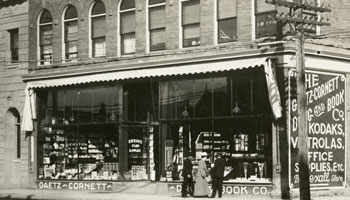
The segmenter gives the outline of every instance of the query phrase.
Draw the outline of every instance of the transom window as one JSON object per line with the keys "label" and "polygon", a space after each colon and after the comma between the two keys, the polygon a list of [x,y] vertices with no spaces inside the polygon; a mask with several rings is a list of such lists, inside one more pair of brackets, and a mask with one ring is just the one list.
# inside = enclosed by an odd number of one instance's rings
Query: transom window
{"label": "transom window", "polygon": [[120,29],[121,49],[121,53],[122,55],[135,53],[136,46],[135,33],[135,10],[136,12],[135,5],[135,1],[133,0],[124,0],[121,2],[120,9]]}
{"label": "transom window", "polygon": [[186,1],[183,1],[182,4],[182,34],[183,43],[182,46],[184,47],[188,47],[199,46],[200,44],[200,1],[198,0],[190,0]]}
{"label": "transom window", "polygon": [[218,43],[232,42],[232,41],[236,40],[237,34],[237,17],[236,4],[236,0],[217,0],[217,33],[218,38],[217,39]]}
{"label": "transom window", "polygon": [[66,62],[77,61],[78,55],[78,15],[75,7],[71,5],[66,8],[64,16],[64,50],[63,48],[64,54],[64,59]]}
{"label": "transom window", "polygon": [[40,16],[38,31],[39,29],[39,51],[40,51],[38,60],[40,65],[49,65],[53,63],[53,51],[52,44],[53,28],[53,24],[52,17],[49,11],[47,10],[43,10]]}
{"label": "transom window", "polygon": [[101,1],[97,1],[91,6],[93,6],[91,12],[91,47],[90,45],[91,53],[91,57],[101,57],[106,56],[106,13],[105,6]]}
{"label": "transom window", "polygon": [[161,16],[166,16],[165,9],[165,0],[150,0],[149,3],[149,27],[150,51],[165,50],[166,48],[165,37],[165,18]]}

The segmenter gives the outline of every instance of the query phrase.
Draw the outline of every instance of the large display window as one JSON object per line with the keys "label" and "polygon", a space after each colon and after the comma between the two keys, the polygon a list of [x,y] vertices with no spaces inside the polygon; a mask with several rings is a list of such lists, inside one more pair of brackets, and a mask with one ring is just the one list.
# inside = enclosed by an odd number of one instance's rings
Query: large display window
{"label": "large display window", "polygon": [[45,179],[91,180],[118,180],[125,179],[119,170],[120,150],[119,132],[120,134],[120,119],[122,119],[122,88],[118,85],[111,85],[107,86],[95,87],[47,89],[38,91],[39,106],[38,157],[38,179]]}
{"label": "large display window", "polygon": [[[225,174],[225,181],[238,182],[271,182],[272,176],[272,116],[269,102],[264,70],[259,67],[224,73],[213,73],[209,75],[201,75],[184,77],[160,82],[160,118],[162,134],[167,142],[164,159],[170,161],[164,163],[163,180],[181,180],[182,159],[187,156],[192,156],[199,160],[202,152],[206,152],[210,157],[208,164],[213,162],[215,153],[222,153],[227,162]],[[166,158],[171,156],[173,160]],[[168,149],[173,150],[170,154]]]}

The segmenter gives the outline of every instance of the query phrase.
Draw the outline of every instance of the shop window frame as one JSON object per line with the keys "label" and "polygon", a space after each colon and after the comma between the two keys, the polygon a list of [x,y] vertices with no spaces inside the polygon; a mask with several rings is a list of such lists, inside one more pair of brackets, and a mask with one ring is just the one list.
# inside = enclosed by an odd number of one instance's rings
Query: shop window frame
{"label": "shop window frame", "polygon": [[[53,22],[51,13],[47,9],[43,9],[40,13],[38,17],[37,26],[37,55],[38,65],[52,65],[53,63],[53,27]],[[49,40],[48,44],[45,44],[42,42],[43,36],[45,32],[43,31],[47,31],[50,32],[51,30],[51,33],[45,33],[50,36],[48,36],[48,40]],[[42,18],[46,16],[46,19]],[[45,48],[47,51],[49,52],[45,52]]]}
{"label": "shop window frame", "polygon": [[[62,40],[63,42],[62,47],[63,45],[62,52],[62,58],[63,62],[77,62],[78,60],[78,43],[79,33],[78,14],[76,9],[73,5],[70,5],[66,6],[62,15],[63,21],[62,19],[63,25],[62,24],[63,30],[62,28],[63,33],[62,36],[63,36]],[[67,38],[73,33],[69,33],[69,28],[71,28],[69,24],[73,24],[75,23],[76,30],[77,31],[72,34],[76,34],[76,38],[72,39],[73,40]],[[67,16],[68,12],[70,12],[73,11],[75,15],[72,17]],[[75,50],[70,50],[71,45],[75,45]]]}
{"label": "shop window frame", "polygon": [[8,30],[8,32],[10,35],[10,45],[11,59],[11,63],[18,63],[19,61],[19,29],[18,28],[14,29]]}
{"label": "shop window frame", "polygon": [[[220,18],[220,10],[219,3],[220,5],[220,0],[216,0],[215,2],[216,10],[216,35],[217,37],[215,39],[217,44],[221,44],[226,43],[233,42],[237,40],[237,14],[232,14],[232,16]],[[229,23],[233,26],[233,30],[234,34],[231,39],[231,37],[227,38],[229,39],[224,39],[220,38],[220,24],[221,24],[226,21],[232,21]],[[231,2],[236,4],[234,5],[236,8],[237,10],[237,1],[231,1]],[[237,12],[236,10],[235,12]]]}
{"label": "shop window frame", "polygon": [[[180,8],[180,24],[180,38],[179,36],[180,42],[180,47],[183,48],[187,48],[200,46],[201,38],[201,27],[200,23],[201,19],[201,8],[200,0],[181,0],[180,3],[179,10]],[[184,12],[184,8],[185,4],[198,4],[199,9],[198,16],[199,21],[197,22],[193,22],[185,23],[184,18],[185,20]],[[198,31],[199,34],[198,37],[190,38],[185,38],[186,32],[187,31],[191,30],[192,28],[192,31]]]}
{"label": "shop window frame", "polygon": [[[102,1],[98,0],[96,0],[91,4],[89,14],[89,58],[105,57],[107,52],[106,51],[106,34],[107,28],[106,23],[106,12],[105,5]],[[95,20],[102,20],[104,24],[104,30],[101,32],[105,33],[104,35],[99,36],[95,37],[94,34],[94,26]],[[98,13],[94,13],[95,11],[94,9],[98,9],[95,7],[99,4],[104,7],[103,8],[102,12],[100,11],[96,11]],[[100,53],[96,48],[96,46],[99,42],[102,47],[102,49]]]}
{"label": "shop window frame", "polygon": [[[119,31],[119,39],[120,43],[119,47],[119,55],[123,56],[124,55],[131,55],[136,53],[136,9],[135,0],[121,0],[119,4],[119,16],[118,21],[119,19],[118,25]],[[135,21],[133,22],[134,24],[133,30],[131,30],[124,32],[123,27],[122,28],[123,24],[122,22],[124,17],[125,18],[127,14],[133,15],[133,17]],[[124,2],[130,2],[129,1],[133,3],[128,4]],[[126,46],[125,42],[127,41],[129,42]]]}
{"label": "shop window frame", "polygon": [[[76,87],[69,87],[46,89],[40,89],[37,91],[38,95],[38,106],[39,110],[38,115],[39,121],[38,119],[39,141],[40,145],[44,145],[48,142],[53,142],[53,138],[57,139],[57,137],[61,138],[65,138],[64,141],[67,141],[70,136],[67,135],[73,133],[78,137],[84,137],[88,140],[89,136],[82,129],[91,130],[94,128],[105,127],[103,128],[113,127],[114,132],[105,132],[105,134],[114,134],[114,138],[118,140],[114,143],[119,148],[120,125],[122,127],[122,118],[120,114],[114,121],[109,114],[114,113],[114,108],[122,114],[122,88],[120,84],[102,85],[96,85],[78,88]],[[79,98],[80,90],[85,89],[95,89],[96,92],[102,87],[106,88],[106,97],[105,99],[106,103],[112,103],[113,107],[108,109],[107,120],[99,121],[81,122],[79,119],[80,108],[78,104],[81,98]],[[45,163],[44,161],[45,147],[43,146],[38,148],[38,156],[43,159],[41,163],[37,163],[42,166],[43,173],[41,173],[38,166],[38,180],[45,180],[45,171],[44,167]],[[74,103],[70,102],[63,96],[60,100],[56,99],[53,95],[59,92],[64,96],[67,91],[77,95],[70,96],[77,101]],[[53,109],[59,109],[55,103],[59,101],[63,101],[59,104],[65,109],[61,110],[64,113],[60,115]],[[108,96],[107,92],[110,92],[108,88],[112,89],[112,91],[117,92],[112,96]],[[49,180],[57,180],[57,177],[49,176]],[[77,170],[80,165],[86,162],[85,161],[77,164]],[[87,180],[89,179],[78,178],[78,180]],[[71,107],[71,109],[66,110],[66,106]],[[56,115],[55,119],[49,116]],[[77,153],[78,157],[84,154]],[[119,157],[119,153],[117,163],[120,163]],[[83,173],[77,173],[78,177]],[[70,119],[70,116],[74,116],[75,118]],[[71,115],[74,111],[76,109],[76,113]],[[61,119],[57,118],[60,116],[64,118]],[[48,170],[47,173],[51,173],[52,171]],[[61,179],[64,180],[73,180],[71,179]],[[49,97],[49,93],[51,93],[51,97]],[[37,162],[41,162],[39,158]],[[52,102],[52,105],[47,103]],[[49,113],[47,109],[51,110]],[[39,156],[43,153],[42,157]],[[104,180],[110,180],[109,178]],[[79,148],[84,146],[79,146]],[[46,138],[50,137],[50,139]],[[56,171],[55,175],[57,175]]]}
{"label": "shop window frame", "polygon": [[[277,10],[275,6],[269,5],[268,6],[265,2],[265,0],[254,0],[254,18],[255,20],[254,24],[255,34],[254,32],[255,39],[268,38],[272,38],[272,37],[276,38],[279,36],[280,26],[280,22],[277,21],[272,18],[277,14]],[[259,21],[260,18],[264,18],[265,20],[261,22],[260,22],[262,25],[260,26],[267,26],[263,24],[269,23],[270,23],[269,27],[270,25],[269,31],[261,33],[259,31]],[[258,1],[262,1],[267,5],[264,5],[269,7],[271,8],[260,8]],[[273,29],[271,32],[271,27],[273,27]]]}
{"label": "shop window frame", "polygon": [[[151,12],[156,9],[160,9],[164,10],[164,14],[166,11],[166,1],[164,0],[160,0],[153,3],[152,0],[148,0],[148,25],[147,40],[149,45],[148,46],[149,51],[159,51],[166,50],[166,27],[165,22],[166,24],[166,18],[161,18],[161,21],[162,19],[164,24],[165,25],[154,28],[151,27],[152,22],[151,19]],[[163,34],[163,36],[164,42],[159,44],[160,45],[152,45],[152,34],[154,34],[156,32]]]}

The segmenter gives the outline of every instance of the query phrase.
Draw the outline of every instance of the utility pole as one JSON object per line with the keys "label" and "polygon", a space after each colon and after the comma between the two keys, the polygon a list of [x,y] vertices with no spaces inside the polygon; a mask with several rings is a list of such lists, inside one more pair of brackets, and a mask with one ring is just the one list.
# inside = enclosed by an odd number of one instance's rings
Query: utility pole
{"label": "utility pole", "polygon": [[300,200],[310,200],[310,190],[308,156],[308,134],[307,130],[308,125],[306,113],[306,106],[307,104],[305,82],[305,61],[304,46],[305,34],[308,33],[311,35],[316,33],[316,26],[329,26],[330,23],[321,21],[324,19],[319,17],[319,13],[331,11],[329,7],[325,8],[323,4],[319,5],[315,0],[297,0],[265,0],[266,3],[284,7],[289,9],[289,12],[285,13],[277,13],[274,19],[284,22],[290,26],[292,36],[295,38],[296,50],[296,62],[297,80],[298,126],[298,144],[299,149],[298,153],[299,169],[299,182]]}

